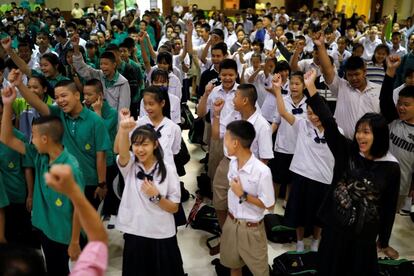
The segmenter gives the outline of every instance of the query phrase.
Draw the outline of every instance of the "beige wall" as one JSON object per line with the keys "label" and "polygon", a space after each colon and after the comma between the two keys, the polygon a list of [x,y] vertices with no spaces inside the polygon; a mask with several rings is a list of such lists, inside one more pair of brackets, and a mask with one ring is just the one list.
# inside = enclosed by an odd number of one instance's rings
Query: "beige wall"
{"label": "beige wall", "polygon": [[[214,6],[218,9],[220,9],[221,4],[221,0],[202,0],[204,1],[196,0],[190,0],[186,1],[181,1],[181,3],[189,2],[188,3],[189,7],[190,6],[194,4],[197,4],[200,10],[201,9],[206,10],[210,10],[212,6]],[[174,2],[176,1],[172,1],[172,4],[176,3]]]}

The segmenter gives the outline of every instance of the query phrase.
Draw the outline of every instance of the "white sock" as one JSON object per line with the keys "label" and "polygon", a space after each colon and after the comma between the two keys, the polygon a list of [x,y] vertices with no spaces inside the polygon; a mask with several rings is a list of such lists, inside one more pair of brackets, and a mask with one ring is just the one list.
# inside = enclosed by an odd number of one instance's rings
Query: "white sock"
{"label": "white sock", "polygon": [[296,247],[296,251],[299,252],[303,252],[304,250],[304,243],[302,239],[301,241],[297,241]]}
{"label": "white sock", "polygon": [[318,250],[319,244],[319,240],[313,239],[312,238],[311,247],[310,245],[310,250],[313,252],[317,252]]}
{"label": "white sock", "polygon": [[410,197],[406,197],[404,201],[403,207],[401,208],[402,210],[407,211],[409,212],[411,208],[412,202],[412,198]]}

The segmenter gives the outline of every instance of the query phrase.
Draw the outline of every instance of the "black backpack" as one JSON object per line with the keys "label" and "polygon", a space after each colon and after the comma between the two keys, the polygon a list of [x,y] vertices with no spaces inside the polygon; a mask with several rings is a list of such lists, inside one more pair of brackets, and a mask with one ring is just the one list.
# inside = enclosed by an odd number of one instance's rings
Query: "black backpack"
{"label": "black backpack", "polygon": [[[215,269],[217,276],[230,276],[230,269],[226,267],[221,264],[219,259],[217,258],[216,258],[211,261],[211,264],[215,266]],[[253,275],[246,265],[242,269],[242,275],[245,276],[253,276]]]}
{"label": "black backpack", "polygon": [[292,242],[296,240],[296,232],[295,228],[291,228],[283,225],[283,216],[276,214],[268,214],[264,216],[264,220],[266,235],[268,240],[273,242],[276,243],[288,243]]}
{"label": "black backpack", "polygon": [[314,276],[317,275],[317,252],[303,252],[289,251],[282,254],[275,258],[274,258],[272,267],[273,271],[273,276],[303,275],[310,275]]}
{"label": "black backpack", "polygon": [[197,117],[199,118],[194,119],[192,128],[190,128],[188,136],[191,143],[204,145],[205,143],[203,142],[204,128],[205,123],[204,122],[203,118]]}
{"label": "black backpack", "polygon": [[381,259],[381,257],[378,261],[379,265],[380,276],[413,276],[414,274],[414,261],[410,261],[405,259],[394,260],[387,258]]}
{"label": "black backpack", "polygon": [[197,176],[197,184],[198,190],[195,192],[201,197],[205,197],[211,199],[212,199],[213,196],[211,184],[211,180],[209,176],[205,173],[201,173],[200,176]]}
{"label": "black backpack", "polygon": [[221,228],[220,228],[216,212],[216,210],[211,206],[203,203],[203,200],[199,197],[197,197],[194,205],[188,217],[187,225],[191,225],[192,228],[206,231],[217,236],[221,235]]}
{"label": "black backpack", "polygon": [[181,129],[185,130],[186,129],[192,129],[194,124],[194,117],[187,104],[186,103],[182,103],[181,106]]}

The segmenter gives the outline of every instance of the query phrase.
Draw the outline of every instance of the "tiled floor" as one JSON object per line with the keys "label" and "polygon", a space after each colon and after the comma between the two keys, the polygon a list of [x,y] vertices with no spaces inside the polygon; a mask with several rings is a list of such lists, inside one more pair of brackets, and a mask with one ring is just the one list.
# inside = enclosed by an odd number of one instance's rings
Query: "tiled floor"
{"label": "tiled floor", "polygon": [[[210,263],[212,259],[220,256],[218,255],[213,257],[209,256],[208,250],[205,244],[207,238],[211,236],[208,232],[192,229],[190,226],[186,228],[182,226],[178,230],[178,240],[184,264],[185,271],[190,276],[210,276],[215,275],[214,268]],[[390,244],[399,251],[401,258],[414,259],[414,226],[409,217],[403,217],[396,214],[396,221],[394,226]],[[122,234],[116,230],[108,230],[110,239],[110,257],[107,275],[112,276],[116,276],[121,275],[122,267],[122,261],[123,241]],[[196,178],[202,170],[199,160],[203,158],[205,154],[198,145],[187,144],[191,156],[191,160],[186,166],[187,175],[181,178],[187,189],[193,194],[196,189]],[[273,258],[289,250],[295,250],[295,244],[276,244],[269,241],[268,246],[269,263],[272,263]],[[195,201],[191,199],[183,204],[187,215]],[[275,208],[275,213],[284,213],[280,205],[281,201],[279,201]],[[183,131],[183,137],[187,143],[188,137],[188,131]]]}

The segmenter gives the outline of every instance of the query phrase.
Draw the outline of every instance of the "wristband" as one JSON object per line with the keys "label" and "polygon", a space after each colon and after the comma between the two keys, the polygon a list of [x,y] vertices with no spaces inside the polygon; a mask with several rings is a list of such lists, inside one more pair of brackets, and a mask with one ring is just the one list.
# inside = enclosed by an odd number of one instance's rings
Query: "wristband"
{"label": "wristband", "polygon": [[150,197],[149,199],[151,202],[156,204],[159,203],[160,199],[161,201],[161,196],[159,193],[158,195]]}
{"label": "wristband", "polygon": [[244,191],[242,195],[243,196],[240,196],[239,200],[239,204],[241,204],[246,201],[247,201],[247,197],[248,193]]}

